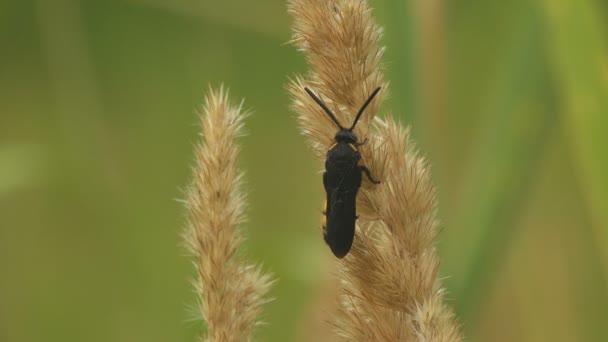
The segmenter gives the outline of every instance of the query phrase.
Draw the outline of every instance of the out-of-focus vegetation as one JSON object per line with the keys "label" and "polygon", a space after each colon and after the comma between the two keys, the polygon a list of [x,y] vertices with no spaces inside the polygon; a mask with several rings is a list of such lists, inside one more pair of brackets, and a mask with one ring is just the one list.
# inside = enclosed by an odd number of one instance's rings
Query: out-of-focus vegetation
{"label": "out-of-focus vegetation", "polygon": [[[247,246],[250,257],[261,262],[279,278],[258,339],[262,341],[304,340],[320,315],[333,259],[322,242],[319,223],[322,189],[319,170],[288,109],[289,100],[283,87],[289,75],[305,71],[304,59],[288,44],[290,20],[283,2],[260,1],[154,0],[91,1],[3,0],[0,11],[0,341],[194,341],[201,322],[191,321],[195,298],[188,280],[194,272],[179,243],[185,212],[178,200],[189,180],[193,141],[197,140],[196,112],[208,84],[224,83],[256,113],[247,120],[248,137],[243,138],[242,168],[246,170],[250,203]],[[470,341],[605,341],[608,316],[608,127],[608,5],[600,0],[426,1],[373,0],[377,20],[385,29],[386,67],[392,95],[380,108],[410,123],[421,150],[428,155],[437,185],[444,228],[438,245],[449,295]]]}

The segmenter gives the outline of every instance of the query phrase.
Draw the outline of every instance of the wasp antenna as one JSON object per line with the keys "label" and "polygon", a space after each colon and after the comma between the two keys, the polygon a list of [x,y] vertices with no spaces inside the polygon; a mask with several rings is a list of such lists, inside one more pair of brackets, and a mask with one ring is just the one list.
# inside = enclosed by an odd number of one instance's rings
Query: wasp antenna
{"label": "wasp antenna", "polygon": [[328,115],[338,126],[341,130],[345,130],[345,128],[341,125],[337,119],[331,111],[325,104],[325,103],[316,96],[309,88],[305,87],[305,91],[312,97],[315,102],[321,106]]}
{"label": "wasp antenna", "polygon": [[363,105],[357,114],[353,123],[349,130],[350,131],[352,131],[356,125],[360,117],[366,108],[371,102],[377,94],[381,89],[381,87],[377,87],[372,93]]}

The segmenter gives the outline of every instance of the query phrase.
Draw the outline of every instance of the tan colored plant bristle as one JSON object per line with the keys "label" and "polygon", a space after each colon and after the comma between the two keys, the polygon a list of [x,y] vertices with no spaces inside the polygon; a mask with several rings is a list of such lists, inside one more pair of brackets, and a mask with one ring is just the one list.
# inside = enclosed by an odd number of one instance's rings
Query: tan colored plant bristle
{"label": "tan colored plant bristle", "polygon": [[410,141],[409,131],[389,116],[383,120],[375,115],[389,85],[383,81],[381,59],[384,49],[378,45],[383,31],[373,22],[372,12],[365,0],[291,0],[289,9],[294,21],[293,43],[304,52],[311,70],[306,77],[298,76],[288,84],[302,132],[309,138],[317,157],[323,161],[338,129],[335,124],[304,90],[304,85],[312,89],[334,112],[343,126],[348,127],[362,104],[376,87],[381,86],[382,90],[366,110],[355,130],[360,142],[367,139],[367,143],[360,147],[361,160],[382,183],[374,186],[365,176],[357,197],[357,212],[359,216],[354,244],[349,254],[338,262],[338,275],[341,281],[341,294],[339,312],[334,321],[339,336],[346,340],[363,341],[461,341],[458,324],[450,308],[443,303],[444,293],[438,276],[439,260],[433,243],[437,233],[435,189],[432,184],[427,165]]}
{"label": "tan colored plant bristle", "polygon": [[383,79],[380,63],[384,50],[378,45],[383,31],[375,24],[366,3],[360,1],[292,0],[289,4],[289,12],[294,19],[294,33],[292,41],[305,53],[308,62],[314,72],[310,73],[308,80],[298,77],[290,82],[288,88],[295,99],[293,105],[297,112],[307,114],[298,116],[303,132],[312,139],[313,146],[319,157],[323,157],[336,132],[336,126],[325,113],[302,89],[306,84],[318,94],[334,112],[342,125],[346,127],[350,126],[363,101],[380,85],[383,89],[369,106],[355,129],[355,133],[361,138],[365,138],[370,124],[384,95],[388,84]]}
{"label": "tan colored plant bristle", "polygon": [[228,92],[222,88],[218,90],[211,89],[206,97],[203,111],[200,115],[200,122],[202,133],[202,141],[196,146],[195,153],[196,163],[193,169],[194,179],[189,189],[186,203],[189,211],[189,223],[185,238],[189,251],[194,255],[198,278],[195,283],[202,317],[208,327],[202,337],[202,341],[245,341],[251,339],[254,327],[258,324],[263,304],[267,301],[265,297],[270,288],[272,281],[270,275],[263,273],[259,266],[247,264],[238,251],[243,238],[238,228],[244,221],[245,196],[240,189],[242,175],[237,168],[237,160],[239,148],[235,140],[241,133],[244,115],[241,106],[231,105],[228,101]]}

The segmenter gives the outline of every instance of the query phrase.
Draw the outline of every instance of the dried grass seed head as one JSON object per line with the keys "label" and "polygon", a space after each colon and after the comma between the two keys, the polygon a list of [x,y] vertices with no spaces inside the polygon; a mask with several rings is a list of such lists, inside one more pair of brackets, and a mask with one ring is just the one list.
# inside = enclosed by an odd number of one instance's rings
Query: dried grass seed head
{"label": "dried grass seed head", "polygon": [[193,169],[194,178],[188,192],[187,205],[189,212],[188,231],[184,234],[187,245],[195,258],[194,263],[199,275],[195,285],[199,299],[201,315],[207,324],[207,331],[202,338],[211,341],[224,341],[247,340],[251,338],[254,327],[260,323],[261,307],[267,300],[263,298],[269,291],[272,281],[270,276],[262,272],[259,266],[250,265],[238,253],[243,237],[238,227],[244,220],[245,197],[240,188],[242,175],[237,168],[237,160],[239,149],[236,139],[241,133],[245,114],[240,104],[236,106],[229,103],[228,94],[222,87],[218,90],[209,89],[200,118],[202,137],[201,141],[195,148],[195,165]]}

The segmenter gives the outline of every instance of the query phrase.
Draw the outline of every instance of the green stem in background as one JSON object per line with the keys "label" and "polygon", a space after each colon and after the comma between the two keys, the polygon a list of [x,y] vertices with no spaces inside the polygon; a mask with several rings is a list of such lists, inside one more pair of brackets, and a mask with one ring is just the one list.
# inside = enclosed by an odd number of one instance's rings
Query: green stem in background
{"label": "green stem in background", "polygon": [[[537,35],[534,28],[535,16],[530,14],[522,26],[514,35],[509,49],[510,55],[505,60],[509,61],[510,68],[506,68],[496,91],[497,97],[490,100],[485,121],[479,131],[482,136],[473,140],[483,142],[474,153],[468,170],[462,173],[468,177],[464,182],[463,208],[455,210],[464,214],[455,220],[462,229],[450,229],[452,239],[458,234],[462,243],[458,243],[459,253],[464,255],[464,279],[456,289],[454,296],[457,300],[457,311],[463,321],[473,326],[479,303],[485,297],[497,276],[495,270],[501,269],[510,246],[518,232],[513,222],[519,216],[524,205],[536,173],[537,163],[556,124],[552,109],[542,106],[545,86],[543,82],[543,67],[536,58],[538,46]],[[463,251],[473,251],[466,255]],[[466,236],[462,236],[462,232],[467,232]]]}
{"label": "green stem in background", "polygon": [[483,204],[478,203],[471,206],[478,209],[478,213],[474,214],[478,224],[485,226],[475,247],[472,260],[464,277],[463,285],[455,295],[458,301],[457,312],[464,322],[476,322],[479,312],[479,305],[489,292],[502,270],[509,250],[515,237],[519,234],[518,227],[515,223],[520,216],[532,189],[534,180],[538,175],[538,165],[549,141],[552,137],[557,124],[550,115],[545,115],[544,120],[534,127],[534,133],[512,137],[518,139],[512,152],[505,160],[513,162],[518,157],[518,161],[501,173],[511,173],[510,177],[497,186],[494,194],[482,197],[487,201]]}
{"label": "green stem in background", "polygon": [[384,18],[385,33],[383,41],[387,48],[386,56],[384,59],[390,72],[389,76],[391,81],[389,102],[384,108],[392,108],[395,115],[403,118],[414,130],[414,137],[419,133],[419,112],[418,75],[416,71],[416,62],[413,56],[414,46],[415,46],[413,29],[414,30],[416,18],[414,14],[411,2],[396,0],[384,0],[384,6],[378,6],[379,16]]}
{"label": "green stem in background", "polygon": [[445,24],[443,0],[413,1],[415,16],[415,26],[416,47],[413,52],[417,55],[416,63],[420,71],[418,80],[420,89],[420,108],[421,112],[420,121],[424,130],[426,145],[433,153],[436,168],[444,168],[450,164],[448,160],[452,154],[446,149],[447,145],[441,143],[450,133],[449,121],[445,119],[447,114],[445,90],[446,84],[445,52],[446,54],[444,28]]}
{"label": "green stem in background", "polygon": [[563,103],[561,110],[569,138],[569,143],[578,174],[578,178],[583,190],[583,195],[591,217],[591,223],[595,237],[596,248],[600,253],[603,274],[608,275],[608,237],[608,154],[606,150],[608,146],[608,69],[608,36],[601,34],[607,30],[602,24],[606,18],[601,17],[603,13],[596,2],[585,0],[543,0],[541,4],[550,55],[554,57],[550,62]]}
{"label": "green stem in background", "polygon": [[[101,169],[108,178],[116,179],[114,172],[117,168],[113,154],[116,150],[112,143],[107,125],[103,117],[103,103],[89,46],[89,38],[86,34],[85,23],[80,2],[73,0],[52,1],[37,1],[37,17],[42,45],[50,77],[51,96],[55,106],[50,112],[55,115],[54,119],[58,127],[54,127],[64,140],[63,147],[71,159],[67,162],[75,164],[74,168],[79,170],[78,174],[83,174],[83,167],[92,170]],[[108,182],[113,187],[118,192],[118,185]]]}
{"label": "green stem in background", "polygon": [[[589,236],[591,253],[597,256],[592,265],[600,271],[604,294],[608,290],[605,279],[608,275],[608,251],[605,247],[608,243],[608,151],[608,136],[605,132],[608,128],[608,40],[605,23],[606,17],[599,2],[587,0],[541,0],[540,4],[549,53],[553,58],[550,62],[560,96],[560,113],[563,117],[566,135],[581,191],[583,201],[588,213],[590,230],[584,229],[585,235]],[[593,339],[602,336],[605,330],[606,310],[589,315],[595,319],[581,321],[587,328],[588,337]],[[606,302],[606,296],[589,300]]]}
{"label": "green stem in background", "polygon": [[[604,252],[602,247],[598,247],[598,243],[591,218],[587,211],[583,211],[583,218],[580,232],[586,253],[586,269],[594,271],[588,272],[578,270],[573,270],[574,277],[579,277],[579,281],[586,290],[578,292],[580,312],[585,312],[585,315],[577,315],[578,323],[582,328],[585,340],[601,340],[605,335],[605,323],[608,318],[608,294],[605,290],[607,287],[607,274],[602,271],[603,262],[602,257]],[[585,208],[584,189],[581,189],[580,183],[576,185],[579,189],[574,200],[580,203],[581,207]],[[576,172],[576,159],[572,152],[567,155],[568,163],[572,165],[573,172]],[[566,136],[568,132],[564,127],[562,135]],[[596,290],[589,290],[594,287]],[[591,288],[588,284],[592,284]]]}

